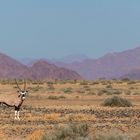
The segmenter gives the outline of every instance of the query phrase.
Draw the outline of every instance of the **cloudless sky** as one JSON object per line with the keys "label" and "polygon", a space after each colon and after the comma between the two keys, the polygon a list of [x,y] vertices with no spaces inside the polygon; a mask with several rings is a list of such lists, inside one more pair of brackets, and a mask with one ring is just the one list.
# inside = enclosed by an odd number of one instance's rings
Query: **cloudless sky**
{"label": "cloudless sky", "polygon": [[59,58],[71,54],[84,54],[92,58],[96,58],[101,56],[109,52],[116,52],[121,51],[140,46],[140,0],[4,0],[0,2],[0,51],[9,55],[16,58]]}

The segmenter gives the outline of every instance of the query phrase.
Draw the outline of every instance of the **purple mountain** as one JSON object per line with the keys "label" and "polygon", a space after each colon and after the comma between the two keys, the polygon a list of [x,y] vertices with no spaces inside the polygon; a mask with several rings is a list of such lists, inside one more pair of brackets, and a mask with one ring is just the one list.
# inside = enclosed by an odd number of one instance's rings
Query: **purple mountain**
{"label": "purple mountain", "polygon": [[118,78],[124,75],[133,69],[140,68],[140,47],[137,48],[121,52],[114,53],[110,53],[100,58],[96,59],[88,59],[81,62],[65,63],[60,62],[58,63],[54,63],[58,66],[64,67],[70,69],[71,69],[77,72],[83,77],[86,79],[90,79],[107,78],[107,79],[114,78]]}
{"label": "purple mountain", "polygon": [[36,80],[51,79],[82,79],[80,75],[76,72],[68,69],[59,67],[53,64],[51,64],[43,60],[36,61],[31,67],[26,66],[22,64],[16,60],[4,54],[0,53],[0,79],[20,79],[24,78]]}

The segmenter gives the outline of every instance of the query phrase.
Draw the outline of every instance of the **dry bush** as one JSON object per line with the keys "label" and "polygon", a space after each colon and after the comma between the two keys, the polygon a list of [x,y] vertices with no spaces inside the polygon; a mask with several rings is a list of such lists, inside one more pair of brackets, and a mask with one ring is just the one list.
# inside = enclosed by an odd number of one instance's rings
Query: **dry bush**
{"label": "dry bush", "polygon": [[136,92],[134,92],[133,95],[140,95],[140,93]]}
{"label": "dry bush", "polygon": [[91,85],[97,85],[101,83],[98,81],[94,81],[89,84]]}
{"label": "dry bush", "polygon": [[29,90],[32,92],[37,92],[45,89],[44,88],[44,87],[37,85],[39,86],[32,87],[28,87],[28,91]]}
{"label": "dry bush", "polygon": [[136,84],[138,82],[136,81],[131,80],[127,82],[127,85]]}
{"label": "dry bush", "polygon": [[128,78],[124,78],[123,77],[122,82],[129,82],[131,80]]}
{"label": "dry bush", "polygon": [[55,87],[52,85],[48,85],[47,91],[55,91]]}
{"label": "dry bush", "polygon": [[51,133],[47,135],[46,134],[42,140],[92,140],[90,136],[89,135],[89,128],[87,124],[85,123],[78,124],[76,123],[72,123],[70,124],[66,125],[68,126],[57,126],[54,132]]}
{"label": "dry bush", "polygon": [[80,85],[88,85],[89,84],[88,81],[82,81],[81,80]]}
{"label": "dry bush", "polygon": [[82,94],[86,93],[85,92],[85,90],[80,88],[78,90],[77,88],[75,92]]}
{"label": "dry bush", "polygon": [[133,140],[123,134],[120,133],[116,131],[110,131],[112,132],[104,133],[99,133],[96,135],[96,139],[94,140]]}
{"label": "dry bush", "polygon": [[131,91],[129,90],[127,90],[123,93],[125,93],[125,95],[131,95]]}
{"label": "dry bush", "polygon": [[69,94],[73,92],[73,88],[69,87],[68,88],[62,89],[64,93]]}
{"label": "dry bush", "polygon": [[54,100],[58,100],[60,98],[57,96],[51,95],[47,97],[49,98],[47,99]]}
{"label": "dry bush", "polygon": [[105,87],[111,89],[113,88],[111,84],[109,84]]}
{"label": "dry bush", "polygon": [[111,97],[113,98],[108,98],[101,104],[104,106],[108,106],[115,107],[113,106],[122,107],[128,107],[132,106],[132,103],[126,99],[116,96]]}
{"label": "dry bush", "polygon": [[96,95],[96,93],[92,91],[90,91],[86,94],[89,95]]}

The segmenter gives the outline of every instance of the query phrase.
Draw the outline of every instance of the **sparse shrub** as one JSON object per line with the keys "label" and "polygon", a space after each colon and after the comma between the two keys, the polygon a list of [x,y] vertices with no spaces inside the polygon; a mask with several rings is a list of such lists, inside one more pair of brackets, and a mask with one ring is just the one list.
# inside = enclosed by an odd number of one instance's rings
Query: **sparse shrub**
{"label": "sparse shrub", "polygon": [[64,127],[65,126],[62,126],[56,127],[56,131],[55,129],[54,133],[49,134],[45,136],[44,137],[42,140],[92,140],[89,135],[89,129],[87,124],[86,123],[76,124],[78,123],[74,123],[70,124]]}
{"label": "sparse shrub", "polygon": [[136,89],[133,87],[128,88],[131,90]]}
{"label": "sparse shrub", "polygon": [[68,82],[71,84],[76,84],[77,82],[76,78],[75,80],[69,80]]}
{"label": "sparse shrub", "polygon": [[57,97],[59,97],[59,99],[65,99],[66,97],[62,95]]}
{"label": "sparse shrub", "polygon": [[123,134],[116,132],[113,131],[112,133],[112,131],[108,133],[100,133],[96,135],[96,139],[94,140],[132,140],[130,139],[126,136]]}
{"label": "sparse shrub", "polygon": [[96,85],[100,83],[98,81],[94,81],[89,84],[91,85]]}
{"label": "sparse shrub", "polygon": [[47,97],[49,98],[48,99],[52,100],[65,99],[67,97],[60,95],[62,96],[57,96],[51,95]]}
{"label": "sparse shrub", "polygon": [[101,91],[100,91],[96,94],[99,96],[103,95],[105,93]]}
{"label": "sparse shrub", "polygon": [[130,81],[130,79],[128,78],[123,78],[122,80],[123,82]]}
{"label": "sparse shrub", "polygon": [[91,91],[90,91],[86,94],[91,95],[96,95],[96,93]]}
{"label": "sparse shrub", "polygon": [[127,82],[128,85],[132,84],[136,84],[136,81],[131,81],[131,80]]}
{"label": "sparse shrub", "polygon": [[107,82],[105,81],[100,82],[103,84],[101,85],[107,85]]}
{"label": "sparse shrub", "polygon": [[54,91],[55,89],[53,85],[48,85],[48,91]]}
{"label": "sparse shrub", "polygon": [[79,96],[75,96],[76,99],[79,99]]}
{"label": "sparse shrub", "polygon": [[88,85],[88,82],[87,81],[84,81],[80,82],[80,85]]}
{"label": "sparse shrub", "polygon": [[54,82],[52,81],[48,81],[47,84],[50,85],[54,84]]}
{"label": "sparse shrub", "polygon": [[59,80],[59,84],[66,84],[67,83],[66,80]]}
{"label": "sparse shrub", "polygon": [[90,90],[92,89],[89,88],[85,89],[85,91],[92,91]]}
{"label": "sparse shrub", "polygon": [[84,85],[83,88],[88,89],[86,88],[90,88],[90,86],[86,85]]}
{"label": "sparse shrub", "polygon": [[63,89],[64,94],[65,93],[69,93],[68,94],[73,92],[73,89],[71,87]]}
{"label": "sparse shrub", "polygon": [[113,95],[114,94],[115,95],[119,95],[123,93],[120,91],[120,90],[108,88],[104,88],[106,89],[101,89],[99,92],[99,94],[103,94],[106,93],[108,95]]}
{"label": "sparse shrub", "polygon": [[77,89],[76,92],[79,93],[85,93],[85,90],[83,89]]}
{"label": "sparse shrub", "polygon": [[9,81],[7,80],[1,80],[0,83],[3,85],[9,84]]}
{"label": "sparse shrub", "polygon": [[112,94],[119,95],[123,93],[119,90],[114,89],[113,91],[112,89]]}
{"label": "sparse shrub", "polygon": [[118,96],[113,96],[112,98],[108,98],[104,101],[102,105],[104,106],[108,106],[115,107],[113,106],[122,107],[128,107],[132,106],[132,103],[126,99],[122,98]]}
{"label": "sparse shrub", "polygon": [[48,95],[48,99],[54,100],[58,100],[60,98],[57,96],[50,95],[49,97]]}
{"label": "sparse shrub", "polygon": [[35,92],[45,89],[43,87],[38,85],[39,86],[33,87],[28,87],[28,91],[29,90],[33,92]]}
{"label": "sparse shrub", "polygon": [[111,88],[112,90],[112,85],[110,84],[105,87],[107,88]]}
{"label": "sparse shrub", "polygon": [[38,84],[38,81],[34,81],[36,80],[32,81],[33,86],[34,85]]}
{"label": "sparse shrub", "polygon": [[140,93],[136,92],[134,93],[132,94],[134,95],[140,95]]}
{"label": "sparse shrub", "polygon": [[131,91],[130,90],[126,90],[128,91],[125,91],[125,95],[131,95]]}

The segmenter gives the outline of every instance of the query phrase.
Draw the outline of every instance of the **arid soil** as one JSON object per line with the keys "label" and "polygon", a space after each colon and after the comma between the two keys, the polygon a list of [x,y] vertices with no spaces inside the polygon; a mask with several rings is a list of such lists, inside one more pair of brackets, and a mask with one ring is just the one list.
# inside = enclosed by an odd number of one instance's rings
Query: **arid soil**
{"label": "arid soil", "polygon": [[[34,139],[39,134],[47,133],[51,131],[58,125],[65,125],[69,123],[75,122],[80,123],[84,122],[88,124],[90,130],[93,135],[96,133],[109,131],[112,130],[116,130],[130,136],[139,133],[140,125],[140,88],[140,81],[122,81],[113,80],[111,81],[62,81],[52,82],[44,81],[40,82],[28,81],[28,87],[29,93],[21,109],[20,115],[21,121],[14,120],[14,108],[9,108],[5,106],[1,105],[0,108],[0,139],[11,140]],[[132,102],[133,106],[131,107],[103,107],[101,104],[105,99],[115,95],[120,96],[125,98]],[[16,86],[12,82],[10,83],[6,81],[2,81],[0,87],[0,93],[16,92]],[[22,83],[19,85],[22,87]]]}

